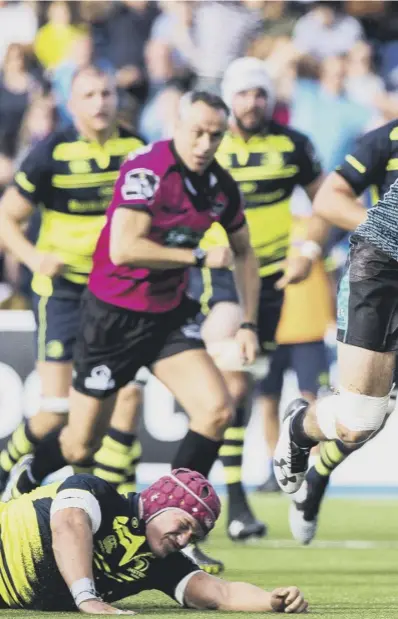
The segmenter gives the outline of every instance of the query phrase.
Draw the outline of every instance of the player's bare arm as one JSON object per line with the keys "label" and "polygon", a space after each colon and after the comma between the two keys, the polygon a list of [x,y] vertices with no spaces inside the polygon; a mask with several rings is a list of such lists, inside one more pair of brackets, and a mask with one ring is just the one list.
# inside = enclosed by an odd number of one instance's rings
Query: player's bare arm
{"label": "player's bare arm", "polygon": [[327,177],[316,196],[313,205],[315,213],[330,223],[348,231],[353,231],[359,225],[365,221],[367,217],[367,210],[360,202],[350,184],[338,173],[332,172]]}
{"label": "player's bare arm", "polygon": [[249,583],[224,581],[214,576],[204,573],[195,573],[190,579],[185,590],[184,601],[188,607],[199,610],[212,610],[246,612],[273,612],[302,613],[307,610],[308,604],[297,587],[291,587],[279,588],[269,592]]}
{"label": "player's bare arm", "polygon": [[64,264],[57,256],[51,253],[46,253],[38,251],[32,243],[26,239],[21,226],[29,219],[33,212],[34,208],[30,202],[20,194],[15,187],[9,187],[5,193],[0,204],[0,233],[1,239],[4,245],[15,257],[29,268],[32,272],[36,272],[51,277],[55,276],[63,270]]}
{"label": "player's bare arm", "polygon": [[136,614],[133,612],[121,611],[102,601],[96,592],[92,567],[93,555],[93,544],[92,523],[88,514],[82,508],[70,507],[56,512],[51,519],[52,542],[54,554],[58,568],[70,591],[80,612],[92,614]]}
{"label": "player's bare arm", "polygon": [[[285,272],[282,278],[277,282],[276,287],[283,290],[287,285],[299,283],[307,278],[310,274],[313,262],[321,256],[322,252],[322,248],[325,244],[330,227],[329,223],[317,213],[313,212],[308,222],[308,227],[307,238],[302,247],[300,255],[288,259]],[[324,180],[323,175],[319,175],[315,180],[304,187],[304,190],[312,203]]]}
{"label": "player's bare arm", "polygon": [[247,363],[253,363],[258,351],[258,341],[255,326],[257,323],[260,280],[258,273],[258,262],[250,242],[249,231],[247,225],[245,225],[229,235],[229,240],[234,258],[236,284],[243,312],[243,325],[249,328],[252,324],[254,329],[248,328],[239,329],[236,337],[240,345],[243,357]]}
{"label": "player's bare arm", "polygon": [[[151,216],[145,212],[121,207],[116,210],[112,219],[110,239],[110,256],[113,263],[119,266],[124,265],[160,270],[177,269],[196,265],[196,259],[192,249],[166,247],[148,238],[151,225]],[[232,257],[229,248],[217,248],[208,252],[205,261],[205,266],[212,268],[226,268],[231,265]]]}

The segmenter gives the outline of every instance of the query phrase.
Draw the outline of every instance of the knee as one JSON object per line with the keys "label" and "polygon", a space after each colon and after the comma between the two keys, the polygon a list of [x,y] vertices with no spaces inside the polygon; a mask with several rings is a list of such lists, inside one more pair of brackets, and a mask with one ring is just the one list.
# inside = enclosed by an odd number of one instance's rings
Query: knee
{"label": "knee", "polygon": [[63,455],[67,462],[71,464],[82,464],[92,457],[99,446],[98,440],[92,441],[85,441],[75,434],[71,433],[67,426],[61,433],[60,438],[60,443]]}
{"label": "knee", "polygon": [[142,386],[136,383],[129,383],[118,392],[117,400],[118,398],[118,403],[124,406],[129,406],[131,407],[140,405],[142,400]]}
{"label": "knee", "polygon": [[201,426],[200,431],[205,435],[215,440],[221,440],[227,427],[232,423],[234,414],[234,408],[231,400],[226,398],[224,401],[219,401],[218,403],[214,403],[207,415],[203,415],[201,422]]}
{"label": "knee", "polygon": [[226,376],[226,380],[229,393],[233,401],[236,405],[240,404],[245,398],[249,390],[249,379],[247,375],[242,373],[232,373]]}

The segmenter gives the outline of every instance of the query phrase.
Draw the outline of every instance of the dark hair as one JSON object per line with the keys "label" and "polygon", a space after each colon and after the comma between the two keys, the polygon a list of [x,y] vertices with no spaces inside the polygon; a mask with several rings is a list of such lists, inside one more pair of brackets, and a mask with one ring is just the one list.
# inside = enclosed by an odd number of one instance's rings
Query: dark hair
{"label": "dark hair", "polygon": [[224,111],[228,118],[230,112],[228,107],[221,97],[213,93],[206,91],[197,90],[199,91],[192,91],[189,98],[191,104],[198,102],[202,102],[210,107],[215,109]]}

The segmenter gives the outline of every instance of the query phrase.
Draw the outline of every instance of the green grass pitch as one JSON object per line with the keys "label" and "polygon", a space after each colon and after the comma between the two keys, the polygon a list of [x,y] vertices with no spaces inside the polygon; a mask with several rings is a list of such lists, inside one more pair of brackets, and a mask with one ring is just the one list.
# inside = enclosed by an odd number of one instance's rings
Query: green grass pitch
{"label": "green grass pitch", "polygon": [[[325,503],[316,542],[309,547],[300,547],[291,540],[287,522],[288,499],[284,497],[252,495],[252,502],[258,516],[264,518],[270,529],[266,540],[248,545],[232,544],[225,535],[222,521],[207,546],[207,550],[224,561],[227,568],[224,576],[230,580],[245,580],[268,589],[283,585],[297,585],[304,591],[310,602],[310,616],[314,619],[398,619],[398,500],[388,499],[346,499],[330,498]],[[134,609],[143,617],[155,615],[164,619],[177,619],[187,615],[195,619],[221,617],[219,612],[199,612],[181,609],[161,593],[149,592],[121,602],[118,606]],[[25,619],[79,617],[76,613],[50,613],[19,611],[0,611],[0,619]],[[223,617],[258,617],[261,615],[246,613],[222,613]]]}

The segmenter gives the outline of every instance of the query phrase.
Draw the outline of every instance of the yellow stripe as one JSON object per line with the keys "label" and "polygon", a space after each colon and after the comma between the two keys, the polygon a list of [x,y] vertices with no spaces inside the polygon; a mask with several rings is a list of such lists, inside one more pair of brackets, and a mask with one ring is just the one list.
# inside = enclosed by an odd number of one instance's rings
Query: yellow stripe
{"label": "yellow stripe", "polygon": [[245,432],[245,427],[230,427],[225,431],[224,436],[224,440],[239,440],[243,441],[244,440]]}
{"label": "yellow stripe", "polygon": [[3,450],[0,455],[0,465],[3,470],[7,472],[10,472],[13,467],[15,463],[11,460],[9,455],[7,451]]}
{"label": "yellow stripe", "polygon": [[326,476],[325,477],[330,475],[330,471],[323,463],[320,458],[316,461],[315,466],[315,468],[318,473],[322,476]]}
{"label": "yellow stripe", "polygon": [[81,174],[74,174],[62,175],[60,174],[52,176],[52,185],[57,188],[82,188],[87,187],[100,186],[106,183],[114,183],[118,176],[119,171],[108,171],[108,172]]}
{"label": "yellow stripe", "polygon": [[371,185],[370,188],[370,194],[371,204],[372,206],[376,205],[380,197],[379,191],[377,186],[375,185]]}
{"label": "yellow stripe", "polygon": [[348,154],[345,158],[345,159],[350,165],[360,173],[363,174],[366,172],[366,167],[353,156]]}
{"label": "yellow stripe", "polygon": [[[9,580],[7,576],[2,558],[0,553],[0,594],[2,599],[9,605],[18,605],[18,599],[16,593]],[[2,543],[1,538],[0,543]]]}
{"label": "yellow stripe", "polygon": [[201,274],[203,286],[203,292],[201,295],[199,300],[202,313],[206,315],[210,312],[209,303],[213,295],[213,291],[212,282],[211,272],[210,268],[205,267],[201,270]]}
{"label": "yellow stripe", "polygon": [[34,184],[29,181],[25,173],[21,171],[20,171],[16,173],[15,177],[15,181],[21,188],[30,193],[34,192],[36,188]]}
{"label": "yellow stripe", "polygon": [[81,141],[61,143],[55,147],[52,155],[54,160],[61,161],[70,161],[95,159],[100,151],[110,156],[121,156],[126,155],[131,151],[143,146],[143,142],[139,139],[134,137],[126,138],[111,138],[102,146],[96,143]]}
{"label": "yellow stripe", "polygon": [[235,456],[242,455],[243,453],[243,445],[241,446],[237,446],[223,445],[220,450],[219,452],[219,456]]}
{"label": "yellow stripe", "polygon": [[47,319],[46,310],[49,297],[41,297],[38,304],[38,331],[37,335],[38,341],[38,361],[45,361],[46,351],[46,341],[47,323]]}
{"label": "yellow stripe", "polygon": [[17,462],[21,456],[14,445],[12,441],[12,439],[10,439],[7,445],[7,448],[9,453],[11,457],[12,458]]}
{"label": "yellow stripe", "polygon": [[398,158],[393,158],[389,160],[386,169],[388,171],[394,171],[398,170]]}
{"label": "yellow stripe", "polygon": [[294,165],[290,165],[283,168],[269,169],[263,166],[256,166],[241,168],[229,168],[229,173],[231,174],[235,181],[239,182],[246,181],[256,181],[272,179],[279,179],[290,178],[296,175],[298,171],[298,166]]}
{"label": "yellow stripe", "polygon": [[398,140],[398,127],[396,127],[391,131],[389,136],[391,140]]}
{"label": "yellow stripe", "polygon": [[33,445],[28,439],[26,435],[25,424],[22,422],[14,432],[12,438],[14,444],[16,448],[21,455],[25,455],[30,452]]}
{"label": "yellow stripe", "polygon": [[98,477],[108,482],[113,483],[120,483],[124,481],[125,479],[125,475],[124,471],[123,471],[119,473],[113,472],[100,468],[94,468],[93,474]]}
{"label": "yellow stripe", "polygon": [[240,466],[235,466],[237,467],[224,467],[224,471],[226,483],[229,485],[230,484],[238,483],[241,479],[242,474],[242,470]]}
{"label": "yellow stripe", "polygon": [[331,462],[334,464],[340,463],[341,461],[345,459],[345,455],[341,452],[336,442],[332,441],[325,444],[324,443],[324,448]]}

